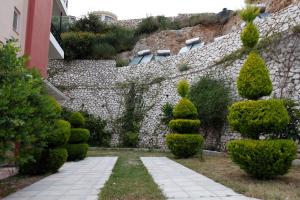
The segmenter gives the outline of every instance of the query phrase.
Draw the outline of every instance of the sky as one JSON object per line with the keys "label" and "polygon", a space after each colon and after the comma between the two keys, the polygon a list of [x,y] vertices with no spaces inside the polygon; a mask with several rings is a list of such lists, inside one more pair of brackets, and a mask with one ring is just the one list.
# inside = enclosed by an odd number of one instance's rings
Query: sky
{"label": "sky", "polygon": [[74,16],[79,17],[88,13],[88,12],[100,10],[104,11],[108,11],[112,12],[118,16],[118,19],[130,19],[143,18],[149,16],[155,16],[159,15],[170,16],[177,16],[178,13],[192,13],[215,12],[220,12],[224,8],[235,10],[242,8],[244,4],[244,0],[69,0],[69,4],[68,13]]}

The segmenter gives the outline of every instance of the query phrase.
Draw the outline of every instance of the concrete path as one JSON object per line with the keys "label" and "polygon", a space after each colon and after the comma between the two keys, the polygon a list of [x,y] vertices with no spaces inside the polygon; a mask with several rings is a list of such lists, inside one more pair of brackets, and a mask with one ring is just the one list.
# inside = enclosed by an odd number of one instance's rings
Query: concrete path
{"label": "concrete path", "polygon": [[47,177],[5,198],[5,200],[62,200],[97,200],[100,190],[108,179],[117,160],[117,157],[89,157],[82,161],[66,163],[60,170],[59,173],[54,174]]}
{"label": "concrete path", "polygon": [[154,180],[159,186],[163,192],[167,199],[186,200],[249,200],[254,198],[249,198],[237,193],[232,190],[208,178],[185,167],[184,166],[165,157],[141,157],[141,159],[147,169],[152,176]]}

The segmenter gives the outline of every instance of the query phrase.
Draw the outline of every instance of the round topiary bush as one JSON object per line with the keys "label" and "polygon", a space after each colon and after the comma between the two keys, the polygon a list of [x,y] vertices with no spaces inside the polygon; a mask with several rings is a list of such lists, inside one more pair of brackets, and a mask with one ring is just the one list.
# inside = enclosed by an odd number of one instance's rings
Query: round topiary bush
{"label": "round topiary bush", "polygon": [[59,120],[55,122],[55,127],[52,133],[49,133],[47,137],[48,146],[51,147],[61,146],[65,145],[68,141],[70,137],[71,126],[70,123],[64,120]]}
{"label": "round topiary bush", "polygon": [[281,131],[288,125],[289,121],[289,115],[284,105],[283,101],[274,99],[269,100],[263,100],[251,101],[253,100],[239,102],[235,103],[229,108],[229,112],[228,119],[230,125],[234,130],[239,132],[245,137],[255,139],[259,138],[260,134],[264,134]]}
{"label": "round topiary bush", "polygon": [[257,27],[251,22],[252,23],[248,23],[241,33],[241,39],[244,47],[248,48],[252,48],[255,47],[258,42],[259,38],[259,32]]}
{"label": "round topiary bush", "polygon": [[166,136],[166,142],[168,147],[174,155],[178,158],[187,158],[192,156],[200,152],[202,148],[203,142],[204,141],[202,136],[198,134],[170,134]]}
{"label": "round topiary bush", "polygon": [[48,155],[47,163],[46,164],[47,172],[51,172],[53,173],[57,172],[62,165],[67,161],[68,153],[66,149],[64,148],[53,148],[55,149],[50,149]]}
{"label": "round topiary bush", "polygon": [[289,140],[238,140],[229,142],[227,147],[229,151],[231,157],[234,162],[239,165],[241,169],[245,170],[247,173],[256,178],[263,179],[269,179],[279,175],[283,175],[287,173],[289,168],[290,168],[293,160],[295,159],[297,150],[297,145],[293,141]]}
{"label": "round topiary bush", "polygon": [[200,126],[200,120],[184,119],[174,119],[169,122],[169,127],[174,131],[180,133],[192,133],[197,132]]}
{"label": "round topiary bush", "polygon": [[68,144],[67,147],[68,157],[68,161],[72,161],[81,160],[85,158],[88,150],[88,144],[84,143],[80,143],[82,144]]}
{"label": "round topiary bush", "polygon": [[88,140],[90,136],[90,133],[88,129],[78,128],[72,128],[71,131],[71,135],[69,139],[69,143],[71,144],[86,143]]}
{"label": "round topiary bush", "polygon": [[83,115],[79,112],[75,112],[73,113],[72,113],[69,120],[72,126],[73,127],[77,128],[82,127],[85,125],[85,119]]}
{"label": "round topiary bush", "polygon": [[175,106],[173,110],[173,115],[175,119],[193,119],[197,118],[198,114],[197,109],[193,103],[188,99],[186,98],[182,98]]}
{"label": "round topiary bush", "polygon": [[268,70],[264,61],[259,54],[255,52],[251,52],[248,57],[241,70],[239,76],[237,80],[237,86],[240,97],[241,96],[248,99],[255,100],[261,97],[270,95],[272,91],[272,83],[270,79]]}

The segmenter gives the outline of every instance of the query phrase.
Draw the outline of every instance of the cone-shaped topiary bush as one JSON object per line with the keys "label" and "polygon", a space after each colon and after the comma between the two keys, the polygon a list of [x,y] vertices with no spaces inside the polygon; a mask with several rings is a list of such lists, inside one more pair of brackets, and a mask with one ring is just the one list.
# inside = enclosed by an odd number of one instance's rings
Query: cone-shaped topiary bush
{"label": "cone-shaped topiary bush", "polygon": [[83,116],[80,112],[74,112],[70,117],[70,121],[73,128],[71,128],[71,135],[69,140],[69,144],[67,145],[68,155],[68,160],[73,161],[77,160],[81,160],[85,158],[88,150],[88,146],[87,142],[90,136],[90,133],[88,129],[80,128],[85,126],[85,120]]}
{"label": "cone-shaped topiary bush", "polygon": [[[269,74],[264,61],[259,54],[255,52],[251,52],[241,70],[237,82],[237,88],[240,95],[245,98],[252,99],[249,101],[245,101],[234,103],[229,109],[228,121],[231,127],[235,130],[240,132],[245,137],[257,140],[250,140],[233,141],[229,143],[228,148],[232,160],[236,163],[244,170],[251,175],[257,178],[266,179],[285,174],[291,166],[291,162],[296,155],[296,146],[292,141],[286,140],[276,140],[270,141],[266,140],[262,141],[258,140],[262,134],[269,135],[284,129],[289,124],[289,115],[282,101],[274,99],[268,100],[257,100],[260,98],[271,94],[272,90],[272,83],[270,79]],[[240,13],[242,17],[248,24],[241,36],[245,48],[254,48],[257,42],[256,28],[252,22],[257,14],[257,10],[252,7],[248,7]]]}
{"label": "cone-shaped topiary bush", "polygon": [[196,118],[198,115],[197,110],[193,103],[188,99],[186,98],[188,94],[189,90],[189,83],[184,80],[179,82],[177,87],[178,93],[182,98],[175,106],[173,112],[174,119],[169,122],[169,126],[175,134],[168,134],[166,140],[168,147],[175,156],[180,158],[184,158],[192,156],[196,154],[201,150],[203,143],[203,138],[199,133],[198,135],[198,130],[200,126],[200,120]]}
{"label": "cone-shaped topiary bush", "polygon": [[272,91],[272,83],[270,79],[268,70],[264,61],[261,57],[257,52],[251,52],[248,57],[243,66],[238,77],[237,82],[237,86],[240,97],[241,96],[248,99],[255,100],[261,97],[270,95]]}

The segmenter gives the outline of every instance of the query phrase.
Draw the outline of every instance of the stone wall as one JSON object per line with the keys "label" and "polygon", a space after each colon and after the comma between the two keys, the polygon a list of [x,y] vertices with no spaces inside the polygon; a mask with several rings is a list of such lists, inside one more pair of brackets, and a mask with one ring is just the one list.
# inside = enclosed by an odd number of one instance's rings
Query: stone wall
{"label": "stone wall", "polygon": [[[181,79],[186,79],[193,83],[200,77],[209,74],[215,78],[225,80],[228,85],[232,90],[232,96],[234,100],[240,100],[236,90],[236,79],[246,56],[239,58],[231,62],[216,64],[223,58],[241,48],[240,36],[241,28],[236,31],[226,35],[217,41],[209,44],[199,49],[194,50],[187,53],[169,57],[163,61],[124,67],[116,69],[114,61],[77,60],[69,62],[61,61],[51,61],[49,65],[49,81],[60,89],[71,98],[63,105],[74,110],[85,109],[92,113],[100,116],[109,121],[118,117],[122,111],[122,105],[123,97],[119,94],[118,84],[130,81],[146,82],[151,83],[149,90],[144,96],[146,106],[154,102],[154,106],[147,113],[144,120],[139,134],[141,147],[155,147],[164,148],[164,137],[168,130],[160,122],[162,105],[168,102],[175,104],[179,98],[176,92],[176,88],[177,82]],[[300,24],[300,10],[298,6],[291,6],[260,21],[255,22],[260,28],[262,38],[277,33],[281,33],[281,37],[266,48],[262,53],[263,56],[266,60],[273,82],[273,96],[279,97],[284,96],[300,101],[300,50],[299,31],[292,31],[293,27]],[[238,133],[233,133],[226,125],[221,139],[221,143],[220,149],[224,149],[224,145],[228,140],[240,137]],[[176,66],[183,62],[188,63],[190,67],[189,71],[180,72]],[[119,139],[116,134],[112,141],[112,145],[116,145]],[[152,97],[155,93],[155,99]]]}

